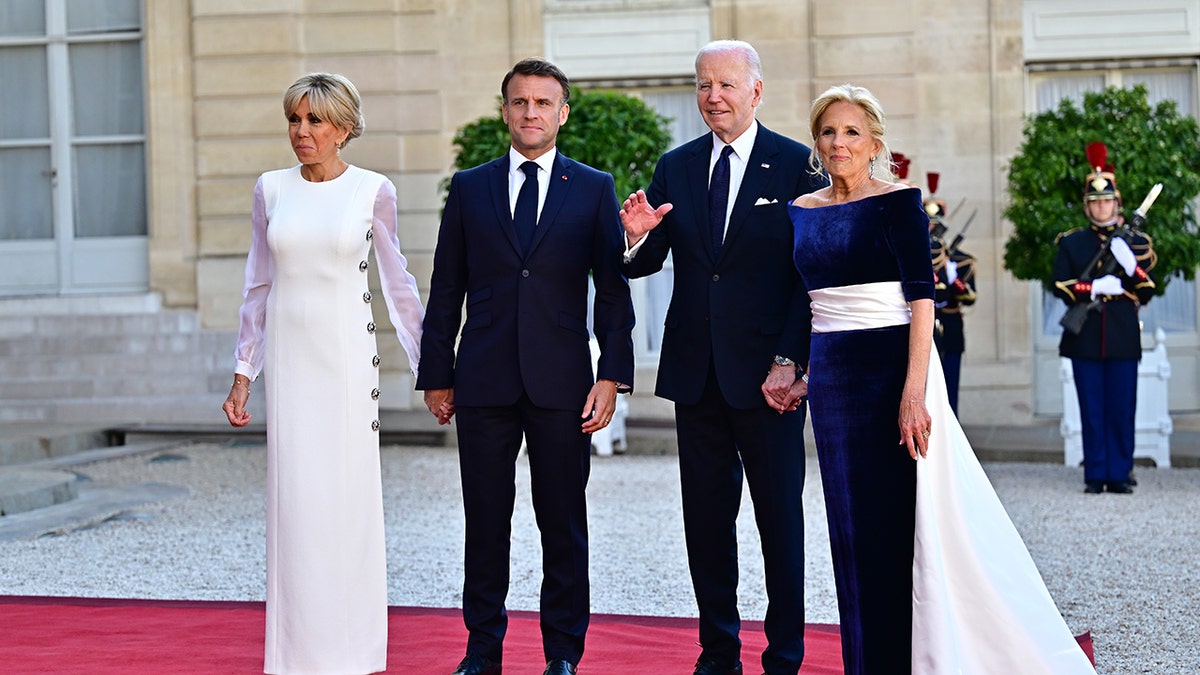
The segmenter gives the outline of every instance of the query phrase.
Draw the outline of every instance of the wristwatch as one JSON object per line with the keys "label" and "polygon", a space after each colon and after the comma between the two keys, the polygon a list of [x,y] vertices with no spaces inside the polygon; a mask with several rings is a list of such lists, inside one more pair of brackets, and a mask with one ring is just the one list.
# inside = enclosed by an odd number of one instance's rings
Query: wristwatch
{"label": "wristwatch", "polygon": [[789,358],[779,355],[775,355],[773,361],[774,365],[785,366],[790,366],[794,367],[797,365],[796,362]]}

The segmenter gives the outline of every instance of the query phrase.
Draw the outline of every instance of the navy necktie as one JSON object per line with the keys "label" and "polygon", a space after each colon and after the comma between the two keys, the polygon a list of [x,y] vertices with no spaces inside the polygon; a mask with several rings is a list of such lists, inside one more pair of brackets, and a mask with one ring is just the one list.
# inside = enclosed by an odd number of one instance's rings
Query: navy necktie
{"label": "navy necktie", "polygon": [[513,222],[523,255],[528,255],[537,222],[538,192],[537,172],[538,166],[534,161],[525,161],[520,168],[525,174],[526,178],[519,192],[513,214]]}
{"label": "navy necktie", "polygon": [[710,229],[714,253],[719,254],[723,242],[727,209],[730,189],[730,165],[729,156],[733,149],[731,145],[726,145],[722,150],[721,154],[713,169],[708,193]]}

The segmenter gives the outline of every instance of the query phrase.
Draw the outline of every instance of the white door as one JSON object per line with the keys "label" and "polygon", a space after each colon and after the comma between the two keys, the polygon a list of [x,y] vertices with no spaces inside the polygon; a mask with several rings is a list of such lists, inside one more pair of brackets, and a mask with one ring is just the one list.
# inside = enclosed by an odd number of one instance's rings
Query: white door
{"label": "white door", "polygon": [[0,296],[144,291],[147,287],[148,267],[141,3],[137,0],[106,0],[102,2],[72,2],[68,0],[6,0],[0,7]]}

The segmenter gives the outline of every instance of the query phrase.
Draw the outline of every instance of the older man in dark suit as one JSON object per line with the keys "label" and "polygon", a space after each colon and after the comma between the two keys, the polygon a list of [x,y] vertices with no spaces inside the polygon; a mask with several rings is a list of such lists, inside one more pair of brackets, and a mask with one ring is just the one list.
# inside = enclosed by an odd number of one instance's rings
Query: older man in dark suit
{"label": "older man in dark suit", "polygon": [[[628,284],[619,267],[623,240],[612,176],[567,158],[555,150],[556,133],[568,117],[569,81],[556,66],[538,58],[517,63],[502,81],[503,113],[513,144],[507,156],[453,175],[440,228],[422,341],[422,365],[416,388],[425,391],[426,406],[445,424],[457,413],[460,465],[466,526],[463,614],[469,633],[466,654],[454,675],[499,675],[507,621],[504,603],[508,592],[511,519],[515,496],[515,464],[522,438],[526,438],[533,500],[543,551],[541,622],[547,675],[573,675],[582,655],[589,618],[588,548],[585,491],[589,473],[590,435],[610,423],[618,391],[629,389],[633,376],[633,308]],[[592,329],[601,347],[597,373],[593,374],[588,331],[589,274],[596,288]],[[467,314],[455,355],[464,298]]]}
{"label": "older man in dark suit", "polygon": [[736,526],[744,474],[748,481],[761,540],[769,605],[764,621],[769,645],[761,658],[767,674],[797,674],[803,655],[803,520],[801,496],[805,473],[803,383],[811,316],[792,259],[793,237],[788,205],[796,196],[823,187],[808,169],[809,148],[765,128],[754,119],[763,88],[760,59],[751,45],[738,41],[718,41],[705,46],[696,57],[697,105],[711,132],[665,154],[658,163],[648,191],[629,196],[621,213],[627,240],[624,268],[630,278],[659,272],[669,251],[673,256],[674,284],[662,345],[655,394],[675,402],[685,533],[691,573],[699,611],[701,652],[694,675],[742,675],[736,593],[738,578]]}

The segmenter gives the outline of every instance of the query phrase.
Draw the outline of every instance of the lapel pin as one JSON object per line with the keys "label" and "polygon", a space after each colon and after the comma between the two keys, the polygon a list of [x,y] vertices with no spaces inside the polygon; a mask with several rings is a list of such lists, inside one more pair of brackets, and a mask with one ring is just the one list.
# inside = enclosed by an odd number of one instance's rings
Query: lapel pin
{"label": "lapel pin", "polygon": [[766,163],[762,163],[761,166],[761,168],[768,169],[770,168],[770,164]]}
{"label": "lapel pin", "polygon": [[567,180],[567,176],[566,175],[562,175],[561,178],[563,180]]}

